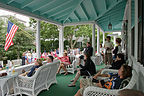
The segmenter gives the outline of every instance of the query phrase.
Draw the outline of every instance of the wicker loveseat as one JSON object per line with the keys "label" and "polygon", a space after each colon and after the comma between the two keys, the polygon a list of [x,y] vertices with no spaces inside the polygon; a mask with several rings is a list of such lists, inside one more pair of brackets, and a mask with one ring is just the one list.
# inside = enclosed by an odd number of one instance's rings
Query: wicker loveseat
{"label": "wicker loveseat", "polygon": [[[111,90],[97,87],[91,86],[87,87],[84,91],[84,92],[83,96],[117,96],[119,91],[123,89],[130,89],[134,88],[135,85],[137,81],[138,76],[137,78],[137,73],[134,69],[132,72],[132,76],[130,80],[130,81],[127,86],[121,89],[115,89]],[[107,73],[110,72],[114,73],[119,72],[117,70],[105,69],[101,72],[103,73]]]}
{"label": "wicker loveseat", "polygon": [[42,66],[39,68],[38,69],[35,74],[31,77],[20,76],[20,74],[16,79],[16,84],[15,91],[16,89],[16,94],[21,94],[19,95],[25,94],[29,96],[37,96],[41,91],[49,88],[51,84],[56,83],[57,83],[56,78],[56,72],[60,63],[59,61],[54,61],[56,62],[46,64]]}

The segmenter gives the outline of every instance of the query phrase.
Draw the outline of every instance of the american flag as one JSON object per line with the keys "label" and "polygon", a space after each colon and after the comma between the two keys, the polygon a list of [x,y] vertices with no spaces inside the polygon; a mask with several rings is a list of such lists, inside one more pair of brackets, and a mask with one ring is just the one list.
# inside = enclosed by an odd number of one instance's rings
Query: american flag
{"label": "american flag", "polygon": [[4,49],[7,51],[10,46],[14,44],[13,41],[12,41],[15,34],[18,29],[18,26],[17,26],[11,22],[9,21],[8,20],[8,25],[7,32],[5,45]]}

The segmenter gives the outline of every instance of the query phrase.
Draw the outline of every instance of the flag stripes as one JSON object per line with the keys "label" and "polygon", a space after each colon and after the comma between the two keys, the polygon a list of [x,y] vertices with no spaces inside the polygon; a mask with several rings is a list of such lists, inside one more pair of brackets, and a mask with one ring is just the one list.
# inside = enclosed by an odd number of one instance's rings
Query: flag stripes
{"label": "flag stripes", "polygon": [[9,21],[8,22],[8,27],[7,32],[5,45],[4,49],[7,51],[10,46],[13,45],[13,41],[12,41],[15,34],[18,29],[18,26],[17,26]]}

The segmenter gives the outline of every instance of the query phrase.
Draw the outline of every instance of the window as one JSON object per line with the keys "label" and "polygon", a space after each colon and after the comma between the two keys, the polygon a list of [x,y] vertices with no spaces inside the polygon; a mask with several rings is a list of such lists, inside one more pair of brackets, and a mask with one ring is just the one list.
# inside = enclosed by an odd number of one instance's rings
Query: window
{"label": "window", "polygon": [[142,0],[138,0],[138,15],[139,19],[138,28],[138,37],[139,35],[138,42],[138,61],[142,64],[144,65],[144,19],[143,21],[144,17],[144,8],[141,6],[144,6],[144,1]]}
{"label": "window", "polygon": [[135,34],[135,28],[133,26],[131,33],[131,45],[132,43],[131,48],[131,54],[134,56],[135,51],[134,53],[135,50],[135,46],[134,45],[135,41],[134,43],[135,37],[134,32]]}

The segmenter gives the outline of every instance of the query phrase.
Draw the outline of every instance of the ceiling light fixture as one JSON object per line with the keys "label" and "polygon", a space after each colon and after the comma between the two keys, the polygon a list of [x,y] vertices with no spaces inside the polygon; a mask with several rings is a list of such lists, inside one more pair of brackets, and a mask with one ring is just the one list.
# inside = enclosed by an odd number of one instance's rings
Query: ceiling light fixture
{"label": "ceiling light fixture", "polygon": [[108,29],[112,29],[112,25],[111,22],[109,22],[108,27]]}

